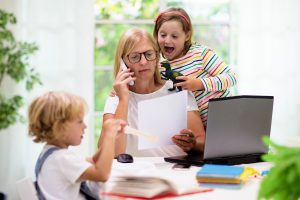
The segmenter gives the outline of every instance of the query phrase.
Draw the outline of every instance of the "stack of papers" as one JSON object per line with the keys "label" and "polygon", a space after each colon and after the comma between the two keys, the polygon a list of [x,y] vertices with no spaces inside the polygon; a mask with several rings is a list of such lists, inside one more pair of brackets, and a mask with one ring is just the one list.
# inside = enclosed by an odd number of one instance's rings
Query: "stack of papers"
{"label": "stack of papers", "polygon": [[249,178],[249,176],[253,175],[256,171],[250,168],[241,166],[220,165],[210,164],[205,164],[197,173],[196,178],[198,182],[199,182],[201,186],[213,187],[230,188],[240,188],[245,181]]}

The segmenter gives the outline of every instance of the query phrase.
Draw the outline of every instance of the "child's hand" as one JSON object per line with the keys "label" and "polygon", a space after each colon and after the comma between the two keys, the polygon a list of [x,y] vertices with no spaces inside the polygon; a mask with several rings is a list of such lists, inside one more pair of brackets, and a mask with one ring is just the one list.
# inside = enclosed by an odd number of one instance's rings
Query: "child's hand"
{"label": "child's hand", "polygon": [[184,129],[180,131],[180,134],[175,135],[172,137],[172,141],[178,146],[186,152],[191,150],[195,146],[196,142],[196,139],[192,131],[187,129]]}
{"label": "child's hand", "polygon": [[94,162],[93,157],[87,157],[86,159],[89,163],[94,164],[95,164],[95,160]]}
{"label": "child's hand", "polygon": [[203,90],[204,88],[202,81],[198,78],[192,78],[185,76],[179,76],[175,78],[178,80],[182,80],[184,81],[175,84],[173,85],[177,87],[180,86],[182,87],[182,89],[188,90],[190,91]]}
{"label": "child's hand", "polygon": [[124,134],[124,129],[127,124],[126,121],[119,119],[113,119],[113,118],[105,121],[102,128],[102,134],[112,136],[116,137],[115,136],[118,134]]}

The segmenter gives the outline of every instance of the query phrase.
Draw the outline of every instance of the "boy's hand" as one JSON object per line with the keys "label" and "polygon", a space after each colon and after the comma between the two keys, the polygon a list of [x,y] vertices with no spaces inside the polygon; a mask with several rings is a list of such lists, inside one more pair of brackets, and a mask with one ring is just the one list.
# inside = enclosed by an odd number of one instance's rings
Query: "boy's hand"
{"label": "boy's hand", "polygon": [[95,160],[94,162],[93,157],[87,157],[86,159],[89,163],[94,164],[95,164]]}
{"label": "boy's hand", "polygon": [[179,76],[175,78],[178,80],[182,80],[184,81],[175,84],[173,85],[177,87],[180,86],[182,87],[182,89],[188,90],[190,91],[203,90],[204,88],[202,81],[198,78],[192,78],[185,76]]}
{"label": "boy's hand", "polygon": [[116,136],[118,134],[124,134],[124,129],[127,124],[126,121],[119,119],[113,119],[113,118],[105,121],[102,128],[102,134],[104,133],[105,135]]}

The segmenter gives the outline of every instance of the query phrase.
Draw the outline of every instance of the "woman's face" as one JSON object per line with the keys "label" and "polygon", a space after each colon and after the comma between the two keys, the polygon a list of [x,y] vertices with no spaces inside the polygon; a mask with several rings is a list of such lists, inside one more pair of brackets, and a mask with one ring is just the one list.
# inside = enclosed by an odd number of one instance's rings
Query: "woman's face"
{"label": "woman's face", "polygon": [[130,52],[129,51],[125,57],[125,60],[126,64],[134,74],[135,78],[136,76],[136,81],[147,80],[155,79],[154,78],[155,70],[157,66],[156,67],[157,59],[157,55],[154,49],[149,41],[145,39],[142,39]]}

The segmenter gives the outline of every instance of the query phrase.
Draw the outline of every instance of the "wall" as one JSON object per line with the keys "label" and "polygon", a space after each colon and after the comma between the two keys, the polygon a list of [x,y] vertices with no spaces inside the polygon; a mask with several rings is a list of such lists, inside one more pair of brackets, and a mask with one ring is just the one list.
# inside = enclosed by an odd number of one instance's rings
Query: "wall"
{"label": "wall", "polygon": [[[2,88],[7,93],[21,93],[26,96],[27,105],[21,112],[26,115],[27,106],[34,97],[50,90],[63,90],[79,94],[85,98],[89,106],[89,113],[86,118],[86,122],[88,126],[82,145],[75,150],[85,155],[90,154],[93,148],[93,104],[93,36],[94,38],[93,0],[0,0],[1,9],[15,13],[19,22],[13,31],[19,40],[34,41],[39,47],[38,52],[34,55],[30,61],[40,74],[43,85],[35,88],[33,92],[28,93],[20,86],[13,86],[9,80],[6,83],[6,87]],[[15,189],[15,181],[26,176],[34,177],[33,170],[37,157],[42,147],[42,144],[34,144],[27,134],[26,124],[18,124],[0,133],[0,155],[1,159],[0,172],[0,191],[4,192],[9,195],[9,199],[17,199],[17,193]]]}
{"label": "wall", "polygon": [[[300,80],[300,64],[299,60],[300,44],[300,1],[296,0],[289,0],[285,1],[279,0],[263,0],[243,1],[233,0],[233,22],[237,39],[237,70],[239,78],[238,85],[238,90],[239,94],[250,94],[273,95],[275,99],[271,136],[275,141],[282,142],[283,138],[296,137],[300,137],[300,94],[299,90]],[[290,140],[288,141],[300,144],[300,140]]]}

